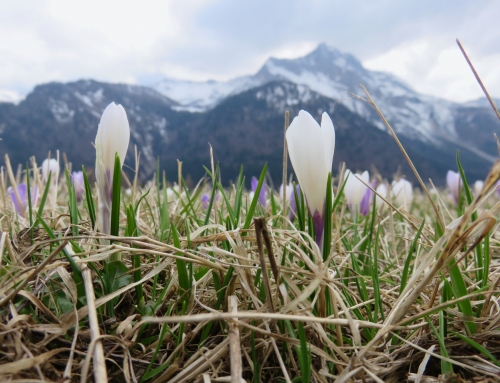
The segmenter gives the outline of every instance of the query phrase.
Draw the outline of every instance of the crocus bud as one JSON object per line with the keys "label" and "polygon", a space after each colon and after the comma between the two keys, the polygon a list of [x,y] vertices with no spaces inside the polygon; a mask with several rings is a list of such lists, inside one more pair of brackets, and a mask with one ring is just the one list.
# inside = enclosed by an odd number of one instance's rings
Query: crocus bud
{"label": "crocus bud", "polygon": [[209,205],[210,197],[207,193],[204,193],[201,200],[203,209],[207,209]]}
{"label": "crocus bud", "polygon": [[411,183],[402,177],[399,181],[393,182],[391,192],[396,207],[403,207],[407,209],[409,208],[413,200],[413,192]]}
{"label": "crocus bud", "polygon": [[74,187],[77,200],[79,203],[82,199],[83,195],[85,192],[85,185],[84,181],[83,172],[81,171],[76,171],[78,172],[73,172],[71,176],[71,180]]}
{"label": "crocus bud", "polygon": [[460,191],[462,184],[461,178],[459,173],[451,170],[450,169],[447,173],[446,182],[452,196],[456,203],[458,203],[459,199]]}
{"label": "crocus bud", "polygon": [[[363,215],[365,215],[369,212],[370,194],[370,190],[365,184],[369,184],[369,174],[367,170],[361,174],[353,174],[350,170],[346,170],[345,174],[345,178],[347,179],[344,189],[344,193],[348,203],[348,205],[351,210],[354,214],[359,208],[359,212]],[[364,205],[361,210],[361,205],[364,198],[365,198]],[[362,179],[365,183],[361,182]],[[368,193],[366,197],[365,196]]]}
{"label": "crocus bud", "polygon": [[[265,208],[266,204],[266,196],[265,183],[262,184],[262,185],[258,199],[261,205]],[[259,181],[258,180],[256,177],[252,177],[251,182],[251,188],[253,193],[255,193],[258,186]]]}
{"label": "crocus bud", "polygon": [[56,159],[50,158],[52,159],[45,159],[42,163],[41,169],[42,171],[42,178],[44,182],[47,182],[50,173],[51,173],[51,177],[52,183],[55,183],[59,175],[60,168],[59,163]]}
{"label": "crocus bud", "polygon": [[308,112],[301,110],[298,116],[294,118],[286,133],[286,137],[290,159],[300,185],[301,190],[303,191],[306,199],[309,211],[313,219],[316,237],[316,242],[320,248],[324,227],[325,201],[325,194],[327,189],[328,175],[331,171],[335,145],[335,132],[333,124],[327,113],[322,114],[321,128]]}
{"label": "crocus bud", "polygon": [[123,107],[112,102],[104,111],[100,121],[96,138],[96,178],[98,186],[99,205],[98,226],[101,232],[109,234],[111,227],[111,210],[112,194],[113,176],[115,157],[118,153],[122,167],[124,162],[128,147],[130,138],[130,129],[126,113]]}

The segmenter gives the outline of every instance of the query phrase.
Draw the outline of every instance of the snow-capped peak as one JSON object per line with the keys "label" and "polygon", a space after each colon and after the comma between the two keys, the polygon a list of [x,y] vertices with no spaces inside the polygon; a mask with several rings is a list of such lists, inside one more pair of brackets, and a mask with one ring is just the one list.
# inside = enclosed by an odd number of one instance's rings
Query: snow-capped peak
{"label": "snow-capped peak", "polygon": [[229,96],[260,86],[271,81],[282,80],[289,81],[307,88],[324,96],[340,101],[349,109],[361,115],[384,131],[385,127],[372,106],[354,97],[353,94],[360,94],[364,97],[360,84],[366,87],[395,130],[409,137],[427,141],[436,141],[438,127],[441,136],[446,135],[451,137],[455,136],[453,110],[455,103],[419,94],[405,83],[391,74],[367,70],[353,55],[341,52],[335,48],[323,43],[307,55],[296,59],[285,59],[269,58],[255,75],[236,78],[225,82],[212,81],[198,82],[166,79],[155,85],[155,89],[178,103],[177,109],[199,112],[212,108]]}

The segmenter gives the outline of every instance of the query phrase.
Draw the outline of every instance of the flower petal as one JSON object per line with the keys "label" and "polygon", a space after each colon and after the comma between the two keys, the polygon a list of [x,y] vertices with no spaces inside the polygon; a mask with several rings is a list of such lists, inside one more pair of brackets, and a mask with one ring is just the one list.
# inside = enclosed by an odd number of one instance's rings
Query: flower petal
{"label": "flower petal", "polygon": [[324,114],[322,118],[322,126],[321,128],[311,115],[301,109],[298,116],[294,118],[286,133],[288,149],[291,161],[301,188],[305,195],[309,209],[312,214],[316,211],[322,212],[325,198],[325,194],[328,174],[331,170],[332,164],[335,141],[335,134],[333,124],[327,114]]}

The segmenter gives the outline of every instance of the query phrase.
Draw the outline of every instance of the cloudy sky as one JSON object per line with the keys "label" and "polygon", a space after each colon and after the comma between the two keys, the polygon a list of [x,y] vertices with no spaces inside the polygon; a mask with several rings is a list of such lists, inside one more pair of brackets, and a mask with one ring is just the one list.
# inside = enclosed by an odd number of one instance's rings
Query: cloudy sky
{"label": "cloudy sky", "polygon": [[293,58],[306,54],[322,41],[359,58],[367,68],[391,72],[403,79],[418,91],[457,101],[465,101],[480,97],[482,93],[456,45],[455,38],[460,38],[491,94],[500,98],[500,29],[498,25],[500,2],[495,0],[404,0],[195,0],[129,1],[87,0],[83,1],[61,0],[5,0],[0,3],[0,98],[28,93],[36,84],[52,81],[67,81],[88,78],[104,81],[150,84],[165,76],[192,80],[225,79],[256,72],[268,57]]}

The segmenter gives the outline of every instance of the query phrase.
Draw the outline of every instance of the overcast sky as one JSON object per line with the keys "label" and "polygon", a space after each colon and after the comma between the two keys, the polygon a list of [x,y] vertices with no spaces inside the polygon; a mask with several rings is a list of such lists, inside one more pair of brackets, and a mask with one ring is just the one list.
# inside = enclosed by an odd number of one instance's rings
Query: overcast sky
{"label": "overcast sky", "polygon": [[150,84],[165,76],[192,80],[225,79],[256,72],[268,57],[291,58],[302,56],[322,42],[357,56],[367,68],[391,72],[404,80],[418,91],[457,101],[464,101],[481,97],[482,93],[456,45],[455,38],[460,38],[492,96],[500,97],[500,1],[472,0],[343,0],[164,0],[160,1],[54,0],[3,0],[0,4],[0,93],[27,93],[37,84],[52,81],[70,81],[82,78],[91,78],[102,81]]}

